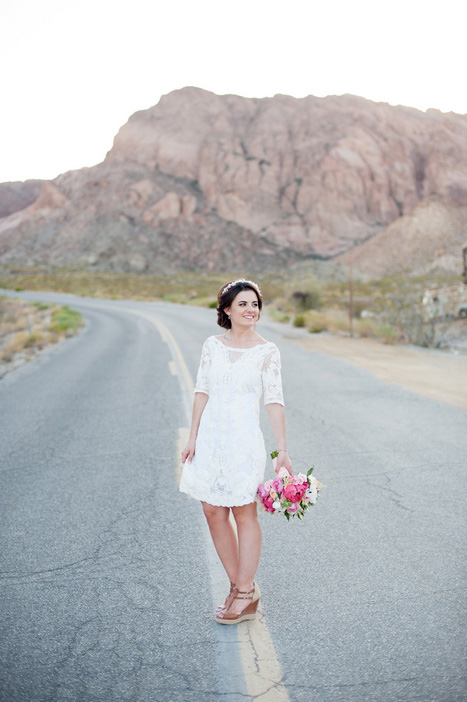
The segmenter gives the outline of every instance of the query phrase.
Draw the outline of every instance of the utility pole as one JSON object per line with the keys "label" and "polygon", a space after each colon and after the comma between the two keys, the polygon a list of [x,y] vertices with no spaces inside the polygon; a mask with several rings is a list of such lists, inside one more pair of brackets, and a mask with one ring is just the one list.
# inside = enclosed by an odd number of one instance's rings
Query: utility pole
{"label": "utility pole", "polygon": [[350,252],[350,263],[349,294],[349,317],[350,337],[353,338],[353,259],[352,252]]}

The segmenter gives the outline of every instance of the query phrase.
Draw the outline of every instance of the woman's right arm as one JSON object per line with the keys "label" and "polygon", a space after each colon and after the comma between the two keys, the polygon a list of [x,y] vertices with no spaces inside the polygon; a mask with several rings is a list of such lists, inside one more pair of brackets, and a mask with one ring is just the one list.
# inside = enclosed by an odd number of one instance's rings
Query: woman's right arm
{"label": "woman's right arm", "polygon": [[202,414],[209,398],[208,395],[202,392],[196,392],[193,404],[192,419],[189,439],[185,448],[182,453],[182,461],[184,464],[187,458],[190,464],[195,453],[196,441],[199,426]]}

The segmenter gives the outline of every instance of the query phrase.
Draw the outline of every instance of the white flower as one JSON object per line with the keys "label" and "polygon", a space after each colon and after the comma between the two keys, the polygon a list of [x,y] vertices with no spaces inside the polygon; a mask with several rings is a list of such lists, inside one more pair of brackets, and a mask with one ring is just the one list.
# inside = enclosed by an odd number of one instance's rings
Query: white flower
{"label": "white flower", "polygon": [[312,486],[306,492],[306,496],[310,501],[313,505],[316,501],[317,497],[317,492],[316,487]]}
{"label": "white flower", "polygon": [[277,500],[273,502],[273,508],[277,511],[282,511],[281,501]]}

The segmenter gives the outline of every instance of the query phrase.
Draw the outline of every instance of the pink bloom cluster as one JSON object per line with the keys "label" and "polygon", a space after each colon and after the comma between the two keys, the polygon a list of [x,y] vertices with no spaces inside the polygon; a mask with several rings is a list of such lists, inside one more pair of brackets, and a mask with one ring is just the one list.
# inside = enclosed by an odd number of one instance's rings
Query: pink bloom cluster
{"label": "pink bloom cluster", "polygon": [[265,511],[273,513],[279,512],[284,514],[288,519],[296,515],[301,519],[305,510],[316,503],[321,485],[311,474],[312,469],[309,470],[307,475],[301,474],[290,476],[286,469],[281,469],[276,478],[259,485],[256,496],[256,500]]}

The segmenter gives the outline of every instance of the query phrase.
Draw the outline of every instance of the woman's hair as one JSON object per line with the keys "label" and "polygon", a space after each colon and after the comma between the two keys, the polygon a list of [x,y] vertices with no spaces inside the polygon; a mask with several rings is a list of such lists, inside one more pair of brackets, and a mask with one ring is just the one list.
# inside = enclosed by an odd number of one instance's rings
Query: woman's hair
{"label": "woman's hair", "polygon": [[[230,307],[234,299],[238,293],[244,290],[250,290],[254,291],[258,299],[258,305],[260,312],[262,308],[262,297],[258,288],[253,284],[248,281],[231,281],[223,285],[222,285],[218,292],[217,299],[218,303],[217,310],[217,323],[221,328],[231,329],[231,323],[230,319],[225,312],[224,309]],[[226,286],[229,289],[225,290]]]}

